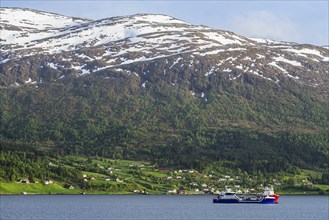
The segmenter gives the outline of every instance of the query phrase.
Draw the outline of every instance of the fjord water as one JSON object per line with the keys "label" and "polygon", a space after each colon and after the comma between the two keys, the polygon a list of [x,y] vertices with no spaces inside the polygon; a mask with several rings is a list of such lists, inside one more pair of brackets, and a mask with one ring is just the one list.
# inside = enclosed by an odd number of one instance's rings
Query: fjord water
{"label": "fjord water", "polygon": [[329,216],[328,212],[329,200],[329,196],[281,196],[278,204],[274,205],[252,204],[212,204],[212,196],[202,196],[148,195],[43,195],[17,195],[15,196],[0,196],[1,220],[10,219],[35,219],[39,220],[56,219],[72,220],[79,219],[206,219],[260,219],[295,220],[299,219],[306,220],[328,220]]}

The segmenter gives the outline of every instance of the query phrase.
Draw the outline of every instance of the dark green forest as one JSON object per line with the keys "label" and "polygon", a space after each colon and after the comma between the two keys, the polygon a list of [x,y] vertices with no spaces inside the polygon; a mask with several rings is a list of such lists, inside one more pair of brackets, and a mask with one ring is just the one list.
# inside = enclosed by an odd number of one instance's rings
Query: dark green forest
{"label": "dark green forest", "polygon": [[146,160],[164,166],[187,167],[197,169],[202,169],[215,161],[228,161],[227,166],[244,170],[248,172],[269,172],[274,173],[282,171],[293,172],[297,168],[328,169],[329,131],[328,127],[329,105],[311,98],[301,89],[290,90],[286,88],[249,79],[254,85],[216,81],[217,86],[211,86],[205,91],[206,99],[192,95],[188,86],[169,86],[164,83],[158,83],[142,89],[135,77],[114,76],[112,80],[106,80],[100,75],[68,79],[58,82],[38,84],[38,86],[11,87],[0,90],[0,142],[2,149],[49,152],[59,155],[74,155],[97,156],[118,159]]}

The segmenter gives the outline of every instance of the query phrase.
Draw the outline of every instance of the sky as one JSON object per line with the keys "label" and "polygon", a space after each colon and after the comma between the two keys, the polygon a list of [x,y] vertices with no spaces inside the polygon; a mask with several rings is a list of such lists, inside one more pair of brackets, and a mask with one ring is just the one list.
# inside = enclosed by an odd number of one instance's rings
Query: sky
{"label": "sky", "polygon": [[13,0],[0,0],[0,7],[18,7],[31,8],[60,14],[70,16],[97,19],[141,13],[166,14],[185,21],[191,24],[203,25],[222,30],[227,30],[247,37],[264,38],[275,40],[311,44],[322,46],[329,45],[329,0],[256,0],[202,0],[114,0],[23,0],[19,1]]}

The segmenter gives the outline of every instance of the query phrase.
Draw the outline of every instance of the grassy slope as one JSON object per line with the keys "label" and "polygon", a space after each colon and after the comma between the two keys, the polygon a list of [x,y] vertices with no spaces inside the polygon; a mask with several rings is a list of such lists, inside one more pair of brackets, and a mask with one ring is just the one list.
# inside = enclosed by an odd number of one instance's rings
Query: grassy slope
{"label": "grassy slope", "polygon": [[[188,173],[179,173],[167,172],[163,173],[153,168],[141,168],[142,166],[148,164],[137,161],[117,160],[99,160],[93,159],[91,166],[99,164],[102,170],[107,169],[107,167],[116,167],[121,169],[117,171],[112,170],[112,174],[106,171],[108,175],[87,171],[82,171],[83,174],[87,174],[88,178],[95,176],[96,180],[89,180],[92,187],[88,189],[84,190],[76,188],[72,190],[63,188],[64,183],[55,180],[55,184],[45,185],[41,184],[41,180],[35,180],[40,183],[30,184],[24,184],[16,182],[0,182],[0,194],[21,194],[25,192],[28,194],[79,194],[83,192],[90,194],[132,194],[135,189],[146,190],[151,194],[161,194],[165,193],[170,189],[176,189],[183,187],[188,190],[189,186],[188,183],[191,182],[207,183],[208,184],[212,182],[207,178],[203,178],[205,173],[200,173],[196,171],[193,175]],[[284,180],[294,179],[298,180],[298,185],[292,186],[286,185],[276,188],[276,191],[281,194],[318,194],[322,191],[328,194],[329,190],[329,185],[323,185],[315,184],[309,189],[301,187],[302,180],[306,179],[311,176],[317,176],[322,175],[318,172],[307,170],[303,170],[299,175],[285,175]],[[174,178],[170,180],[167,180],[166,176],[172,176],[174,175],[180,175],[187,178],[194,178],[187,183],[183,184],[183,182]],[[75,163],[79,159],[75,166],[80,167],[80,163],[86,162],[86,158],[74,158]],[[211,180],[214,185],[217,182],[217,178],[225,175],[225,173],[216,173],[216,179]],[[116,182],[111,174],[124,181],[122,183]],[[217,189],[222,189],[224,185],[213,186]],[[209,173],[213,172],[207,168],[204,172]],[[188,191],[189,194],[195,194],[198,192],[192,191]],[[105,179],[111,177],[111,181],[106,181]],[[241,184],[238,182],[233,183],[224,183],[229,184]],[[61,164],[61,159],[55,163]],[[66,161],[69,157],[68,157],[62,161]],[[135,167],[129,167],[133,165]]]}

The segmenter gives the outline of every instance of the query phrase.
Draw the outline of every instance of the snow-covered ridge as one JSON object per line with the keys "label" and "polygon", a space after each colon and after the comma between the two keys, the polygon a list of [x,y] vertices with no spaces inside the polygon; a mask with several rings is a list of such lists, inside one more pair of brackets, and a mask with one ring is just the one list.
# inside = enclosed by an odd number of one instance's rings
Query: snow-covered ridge
{"label": "snow-covered ridge", "polygon": [[78,25],[82,23],[88,22],[90,20],[69,17],[57,14],[28,9],[18,8],[0,8],[0,22],[1,26],[5,25],[9,25],[18,27],[22,29],[34,29],[41,30],[59,28],[63,28]]}
{"label": "snow-covered ridge", "polygon": [[[140,14],[102,19],[93,21],[26,9],[0,8],[1,16],[0,22],[1,28],[0,38],[1,44],[0,66],[16,62],[24,58],[36,56],[46,57],[52,60],[41,65],[43,69],[47,67],[60,71],[70,69],[80,75],[90,74],[108,69],[116,69],[135,64],[157,60],[166,60],[166,68],[160,71],[165,75],[180,68],[189,68],[199,72],[199,62],[212,63],[201,75],[211,77],[221,72],[227,74],[231,80],[240,80],[244,74],[251,74],[279,84],[281,75],[294,80],[303,80],[302,74],[328,74],[329,51],[322,47],[262,39],[246,38],[227,31],[216,30],[205,26],[192,25],[180,20],[166,15],[148,14]],[[307,80],[311,80],[313,85],[321,85],[309,76]],[[29,82],[28,77],[22,82]]]}
{"label": "snow-covered ridge", "polygon": [[[4,15],[0,22],[5,27],[1,31],[1,40],[3,45],[10,45],[6,48],[2,48],[3,53],[15,50],[16,51],[37,48],[38,52],[53,53],[57,53],[61,51],[74,50],[84,47],[97,46],[127,39],[134,43],[142,41],[149,44],[149,40],[157,45],[159,43],[170,43],[180,41],[195,41],[200,45],[200,49],[206,49],[206,47],[210,47],[231,44],[242,44],[248,42],[246,40],[227,32],[219,32],[203,26],[196,26],[190,25],[183,21],[165,15],[143,14],[139,14],[131,16],[110,18],[93,21],[80,20],[77,22],[71,18],[54,14],[24,9],[1,9]],[[9,25],[20,28],[24,27],[23,30],[12,28],[8,28]],[[158,34],[158,36],[153,35]]]}

